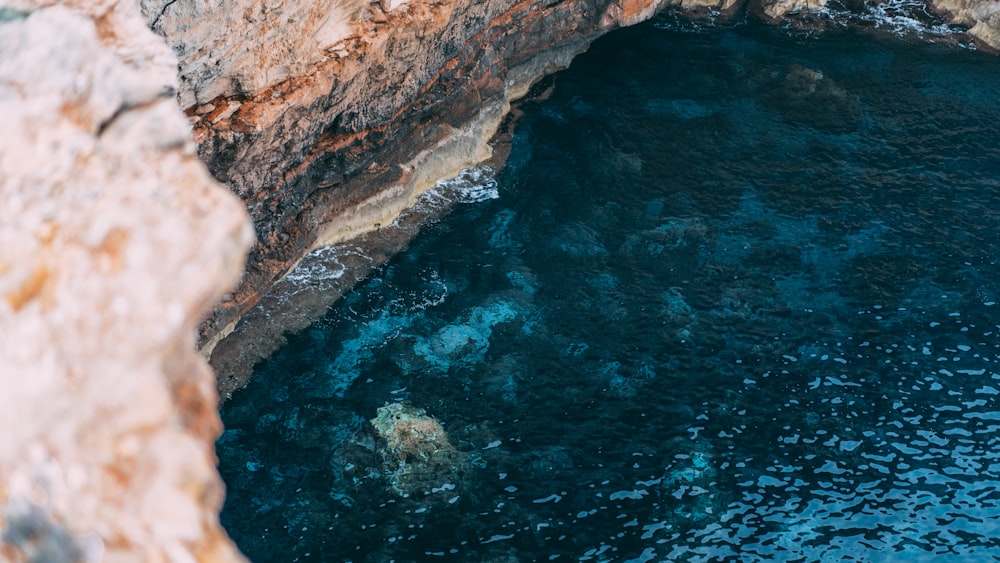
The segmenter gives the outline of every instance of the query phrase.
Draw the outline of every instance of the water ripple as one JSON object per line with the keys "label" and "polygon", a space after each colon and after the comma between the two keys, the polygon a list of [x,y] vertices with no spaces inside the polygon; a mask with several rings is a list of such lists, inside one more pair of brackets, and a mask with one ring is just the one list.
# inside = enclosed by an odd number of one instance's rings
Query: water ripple
{"label": "water ripple", "polygon": [[[229,495],[222,522],[254,560],[447,561],[1000,561],[1000,283],[1000,182],[1000,65],[968,50],[880,44],[846,35],[806,38],[749,26],[676,31],[650,24],[607,36],[554,80],[551,93],[523,104],[512,153],[517,167],[496,173],[472,170],[427,195],[426,206],[469,202],[428,227],[399,255],[335,304],[323,319],[289,341],[223,408],[227,428],[217,448]],[[428,450],[399,460],[368,422],[385,403],[411,404],[435,421],[432,441],[460,461],[436,474]],[[348,256],[334,253],[306,277],[318,284],[339,276]],[[426,490],[403,493],[390,484],[407,467],[419,468]],[[904,13],[908,4],[879,7]]]}

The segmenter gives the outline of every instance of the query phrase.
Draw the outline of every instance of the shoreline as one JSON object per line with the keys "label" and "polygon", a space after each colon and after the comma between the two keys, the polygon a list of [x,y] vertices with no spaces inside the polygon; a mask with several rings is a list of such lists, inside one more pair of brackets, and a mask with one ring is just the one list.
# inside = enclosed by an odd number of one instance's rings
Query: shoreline
{"label": "shoreline", "polygon": [[[401,180],[331,218],[320,227],[316,240],[283,276],[264,291],[257,304],[214,336],[199,345],[200,352],[216,371],[220,398],[224,401],[248,382],[254,366],[268,358],[286,342],[285,335],[301,331],[320,318],[335,301],[397,253],[403,251],[424,225],[447,213],[457,202],[452,201],[439,208],[420,206],[421,199],[441,183],[453,180],[457,175],[484,165],[499,173],[505,164],[510,148],[510,139],[518,114],[517,103],[545,96],[544,89],[531,95],[533,89],[557,72],[568,67],[576,56],[588,48],[592,40],[585,39],[539,56],[525,64],[511,69],[504,100],[484,108],[471,120],[401,166]],[[913,29],[853,28],[859,33],[883,35],[897,40],[944,44],[968,48],[960,39],[966,35],[959,33],[929,40]],[[720,27],[754,25],[774,28],[766,23],[742,20],[733,14]],[[335,279],[323,279],[330,273],[323,264],[332,261],[344,267]],[[299,268],[317,275],[316,285],[302,279]],[[699,25],[698,21],[679,15],[681,25]],[[810,28],[804,27],[798,30],[807,33]]]}
{"label": "shoreline", "polygon": [[[247,384],[254,366],[268,358],[286,342],[284,334],[293,334],[304,329],[320,318],[338,299],[396,254],[403,251],[424,225],[432,223],[464,202],[454,183],[493,182],[493,175],[500,172],[509,154],[512,130],[518,116],[517,103],[535,98],[530,94],[535,86],[568,65],[582,50],[564,49],[551,58],[521,70],[523,80],[510,85],[511,96],[492,108],[486,108],[475,121],[455,135],[453,144],[441,147],[445,155],[424,153],[414,160],[437,161],[432,170],[445,176],[438,180],[426,169],[413,171],[409,189],[398,190],[388,197],[378,196],[359,205],[359,212],[334,218],[321,238],[294,266],[261,297],[261,301],[214,339],[200,346],[200,352],[216,372],[220,400],[224,401]],[[380,200],[387,200],[396,205],[388,210],[372,205]],[[480,136],[468,135],[470,129],[481,132]],[[469,175],[484,175],[470,182]],[[474,154],[476,159],[462,158]]]}

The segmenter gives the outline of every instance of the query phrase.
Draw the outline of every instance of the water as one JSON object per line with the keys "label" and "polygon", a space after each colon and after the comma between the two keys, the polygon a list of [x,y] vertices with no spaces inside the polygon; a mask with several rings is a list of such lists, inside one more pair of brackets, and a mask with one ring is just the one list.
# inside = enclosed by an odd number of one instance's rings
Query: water
{"label": "water", "polygon": [[[603,37],[567,71],[541,84],[516,124],[509,165],[453,211],[424,229],[409,247],[335,304],[321,321],[292,337],[222,409],[227,430],[217,444],[228,496],[222,523],[254,561],[977,561],[1000,560],[1000,230],[1000,62],[972,51],[836,33],[812,36],[748,25],[691,31],[662,20]],[[403,464],[376,430],[404,411],[429,439]]]}

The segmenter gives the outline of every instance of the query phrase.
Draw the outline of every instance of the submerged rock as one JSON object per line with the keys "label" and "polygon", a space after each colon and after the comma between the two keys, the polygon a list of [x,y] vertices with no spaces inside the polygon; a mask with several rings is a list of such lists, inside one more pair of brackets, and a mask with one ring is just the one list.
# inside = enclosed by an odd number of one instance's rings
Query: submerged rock
{"label": "submerged rock", "polygon": [[668,512],[663,514],[664,518],[677,524],[688,525],[714,518],[716,514],[720,514],[730,499],[720,493],[717,481],[718,477],[714,464],[714,457],[706,444],[699,444],[699,448],[675,456],[675,462],[669,466],[661,481],[658,493],[666,502]]}
{"label": "submerged rock", "polygon": [[455,489],[468,464],[468,456],[457,450],[451,445],[442,425],[423,410],[406,403],[391,403],[377,409],[377,416],[370,422],[384,443],[380,445],[385,465],[385,471],[393,491],[402,496],[424,493],[441,492]]}
{"label": "submerged rock", "polygon": [[783,118],[790,123],[808,126],[824,132],[839,134],[851,132],[857,129],[861,116],[860,100],[822,72],[796,64],[787,66],[784,72],[774,78],[765,97],[766,103],[779,110]]}

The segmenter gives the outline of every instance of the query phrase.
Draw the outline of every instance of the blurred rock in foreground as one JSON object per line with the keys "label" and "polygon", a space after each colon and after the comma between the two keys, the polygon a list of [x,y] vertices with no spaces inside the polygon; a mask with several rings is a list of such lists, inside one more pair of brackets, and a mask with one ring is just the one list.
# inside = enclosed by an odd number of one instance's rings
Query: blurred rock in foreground
{"label": "blurred rock in foreground", "polygon": [[238,280],[253,233],[237,199],[212,179],[196,155],[188,124],[176,103],[176,59],[128,1],[69,5],[0,7],[0,354],[0,561],[235,561],[243,559],[217,523],[224,488],[215,468],[214,441],[221,428],[213,374],[195,351],[195,328],[201,316]]}

